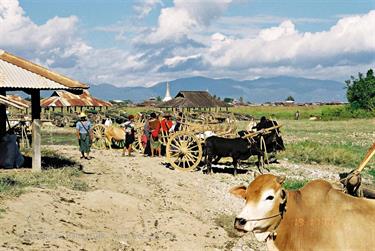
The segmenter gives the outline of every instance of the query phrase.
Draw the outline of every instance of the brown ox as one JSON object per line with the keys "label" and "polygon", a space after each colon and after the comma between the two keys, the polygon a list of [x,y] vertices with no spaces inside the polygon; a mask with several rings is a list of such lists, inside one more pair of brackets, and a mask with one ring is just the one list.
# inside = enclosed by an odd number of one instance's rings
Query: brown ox
{"label": "brown ox", "polygon": [[125,139],[125,132],[124,128],[115,127],[113,126],[108,126],[105,131],[106,140],[107,145],[111,148],[112,143],[112,139],[117,140],[115,141],[120,141]]}
{"label": "brown ox", "polygon": [[349,251],[362,251],[375,250],[375,200],[353,197],[333,188],[331,184],[322,180],[316,180],[308,183],[301,190],[289,191],[281,188],[285,178],[268,174],[257,176],[248,187],[240,186],[231,189],[231,193],[246,200],[245,207],[235,220],[234,226],[237,230],[245,232],[253,232],[258,240],[267,242],[268,249],[286,251],[318,250],[327,251]]}

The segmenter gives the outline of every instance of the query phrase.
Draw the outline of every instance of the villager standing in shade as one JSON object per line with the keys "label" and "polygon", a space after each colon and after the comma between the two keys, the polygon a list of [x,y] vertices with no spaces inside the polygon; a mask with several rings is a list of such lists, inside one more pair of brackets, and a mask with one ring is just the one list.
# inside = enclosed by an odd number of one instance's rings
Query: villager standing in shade
{"label": "villager standing in shade", "polygon": [[128,121],[124,123],[125,131],[125,145],[124,147],[122,156],[125,156],[126,152],[126,149],[128,152],[128,156],[132,156],[131,151],[132,153],[132,144],[134,143],[135,139],[135,135],[134,116],[129,114]]}
{"label": "villager standing in shade", "polygon": [[76,133],[79,143],[80,150],[81,154],[81,158],[92,159],[89,155],[91,146],[92,138],[92,125],[90,121],[87,118],[86,114],[82,112],[79,116],[80,120],[77,122],[76,127]]}

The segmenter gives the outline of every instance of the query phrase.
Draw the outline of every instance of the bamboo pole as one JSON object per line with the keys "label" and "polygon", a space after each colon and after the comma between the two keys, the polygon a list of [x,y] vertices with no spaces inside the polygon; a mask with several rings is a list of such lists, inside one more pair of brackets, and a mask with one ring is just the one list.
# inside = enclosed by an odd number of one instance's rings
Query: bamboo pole
{"label": "bamboo pole", "polygon": [[372,146],[369,149],[364,158],[355,171],[356,172],[360,173],[371,159],[375,154],[375,141]]}
{"label": "bamboo pole", "polygon": [[41,135],[40,114],[40,109],[41,111],[40,102],[40,90],[33,90],[31,94],[32,108],[32,171],[39,172],[41,171]]}
{"label": "bamboo pole", "polygon": [[270,128],[265,128],[259,131],[251,133],[245,135],[244,138],[251,138],[259,134],[260,134],[271,131],[278,128],[282,127],[282,125],[276,125],[278,126],[268,127]]}

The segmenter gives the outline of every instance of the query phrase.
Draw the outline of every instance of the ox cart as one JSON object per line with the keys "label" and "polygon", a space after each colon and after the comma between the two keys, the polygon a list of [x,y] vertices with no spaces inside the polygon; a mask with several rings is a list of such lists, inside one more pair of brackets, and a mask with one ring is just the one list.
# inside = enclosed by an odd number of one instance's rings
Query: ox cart
{"label": "ox cart", "polygon": [[202,114],[198,116],[190,117],[184,116],[181,120],[179,130],[169,134],[162,132],[162,141],[166,148],[166,152],[167,162],[175,169],[183,171],[190,171],[195,169],[200,163],[203,157],[203,145],[208,132],[215,135],[228,138],[232,138],[236,136],[236,118],[231,114],[219,116],[218,115],[214,116],[209,114]]}
{"label": "ox cart", "polygon": [[[182,123],[182,130],[163,137],[166,145],[166,155],[168,163],[174,168],[179,170],[186,171],[194,170],[200,163],[203,157],[203,147],[206,136],[206,132],[211,132],[218,136],[226,138],[233,138],[237,137],[236,119],[232,114],[223,121],[222,118],[218,119],[214,119],[210,117],[203,118],[202,123],[192,122],[188,122]],[[259,165],[263,168],[265,163],[269,163],[268,153],[277,151],[278,150],[284,150],[284,145],[283,145],[279,130],[282,125],[278,125],[275,121],[272,120],[267,127],[255,132],[246,132],[240,136],[252,143],[257,143],[260,150],[263,154],[259,160]],[[267,141],[275,141],[276,147],[267,148]],[[281,142],[276,143],[276,140],[281,140]]]}
{"label": "ox cart", "polygon": [[[99,149],[106,149],[107,147],[111,148],[112,144],[113,145],[119,148],[123,148],[124,146],[125,132],[125,128],[115,125],[106,126],[98,123],[93,126],[92,130],[93,134],[93,140],[92,144],[94,148]],[[143,153],[144,148],[141,138],[143,133],[144,119],[142,116],[136,118],[134,124],[135,124],[136,136],[137,137],[134,143],[133,142],[133,147],[138,151]]]}

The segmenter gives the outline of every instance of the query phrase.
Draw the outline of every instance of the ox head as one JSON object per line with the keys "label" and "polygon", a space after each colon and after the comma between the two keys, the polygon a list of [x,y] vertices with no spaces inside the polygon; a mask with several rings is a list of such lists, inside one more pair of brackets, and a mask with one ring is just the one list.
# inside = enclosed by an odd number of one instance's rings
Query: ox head
{"label": "ox head", "polygon": [[242,198],[246,201],[245,206],[239,215],[235,219],[234,227],[238,230],[244,232],[254,232],[258,238],[257,234],[263,233],[272,230],[279,224],[285,209],[287,194],[287,192],[281,187],[285,179],[285,176],[277,176],[269,174],[264,174],[256,177],[247,188],[244,186],[238,186],[231,189],[230,192],[236,196]]}
{"label": "ox head", "polygon": [[280,151],[284,151],[285,149],[284,143],[282,138],[281,135],[277,134],[276,137],[276,145],[275,149],[276,148],[275,150]]}

